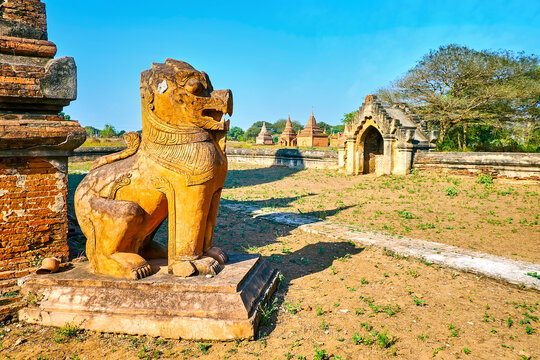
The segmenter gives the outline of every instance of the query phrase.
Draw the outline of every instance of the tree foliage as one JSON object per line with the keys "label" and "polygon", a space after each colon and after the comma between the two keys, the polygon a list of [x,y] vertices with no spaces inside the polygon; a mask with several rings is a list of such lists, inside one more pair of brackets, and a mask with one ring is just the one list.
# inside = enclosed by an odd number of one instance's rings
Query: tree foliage
{"label": "tree foliage", "polygon": [[230,129],[227,134],[227,140],[244,141],[244,130],[239,127],[234,127]]}
{"label": "tree foliage", "polygon": [[65,118],[63,119],[68,121],[71,120],[71,116],[67,114],[62,111],[63,112],[61,112],[57,115],[62,116]]}
{"label": "tree foliage", "polygon": [[100,131],[100,137],[113,137],[118,136],[116,130],[113,125],[106,124],[104,127],[104,129]]}
{"label": "tree foliage", "polygon": [[[448,141],[446,137],[452,135],[457,146],[464,150],[472,142],[470,128],[475,127],[477,134],[485,133],[486,127],[481,130],[480,125],[506,130],[490,132],[499,136],[504,133],[515,141],[525,143],[530,142],[538,131],[540,94],[540,69],[538,57],[504,50],[494,51],[489,50],[479,51],[456,45],[447,45],[431,51],[420,60],[417,65],[390,86],[378,92],[379,98],[388,103],[404,101],[410,104],[439,131],[438,145],[441,149]],[[462,132],[456,131],[458,127]]]}
{"label": "tree foliage", "polygon": [[[281,134],[285,128],[287,120],[285,119],[279,119],[279,120],[272,124],[270,124],[272,128],[276,133]],[[292,125],[292,128],[297,132],[301,130],[303,128],[301,124],[297,121],[291,121]],[[268,128],[268,123],[267,126]]]}
{"label": "tree foliage", "polygon": [[347,123],[352,122],[354,118],[355,114],[356,116],[357,111],[352,111],[354,112],[346,113],[344,114],[342,119],[341,120],[344,124]]}
{"label": "tree foliage", "polygon": [[85,126],[84,128],[87,134],[87,136],[92,137],[94,137],[99,136],[100,132],[100,130],[91,126]]}
{"label": "tree foliage", "polygon": [[[247,141],[254,140],[255,140],[258,135],[259,134],[263,124],[263,121],[256,121],[251,127],[247,129],[244,136]],[[269,124],[267,122],[266,126],[270,133],[272,133],[272,128],[268,126],[272,124]]]}

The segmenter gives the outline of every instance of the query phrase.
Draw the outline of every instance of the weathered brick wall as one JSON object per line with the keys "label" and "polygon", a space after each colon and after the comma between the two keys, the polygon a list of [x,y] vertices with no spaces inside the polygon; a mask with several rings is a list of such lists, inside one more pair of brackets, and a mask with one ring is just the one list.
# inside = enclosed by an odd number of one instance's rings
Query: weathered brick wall
{"label": "weathered brick wall", "polygon": [[2,1],[0,0],[0,17],[5,20],[16,21],[46,32],[47,28],[45,10],[45,4],[38,0],[8,0]]}
{"label": "weathered brick wall", "polygon": [[12,313],[22,304],[19,296],[12,296],[16,289],[17,278],[28,274],[41,264],[41,258],[56,257],[66,263],[69,252],[67,241],[68,228],[67,215],[67,158],[72,150],[84,142],[86,131],[75,121],[65,121],[64,117],[58,115],[76,96],[76,66],[73,58],[67,57],[54,58],[57,46],[47,39],[45,4],[38,0],[0,0],[0,294],[0,320]]}
{"label": "weathered brick wall", "polygon": [[328,138],[327,136],[321,137],[312,136],[314,137],[297,136],[297,145],[300,147],[328,147]]}
{"label": "weathered brick wall", "polygon": [[43,97],[40,87],[39,80],[45,76],[45,69],[41,66],[16,65],[8,64],[0,64],[0,95],[7,96]]}
{"label": "weathered brick wall", "polygon": [[67,232],[67,175],[57,169],[48,162],[38,158],[19,158],[0,158],[0,227],[0,280],[23,276],[29,274],[34,268],[38,266],[42,258],[52,256],[62,258],[66,262],[68,257]]}

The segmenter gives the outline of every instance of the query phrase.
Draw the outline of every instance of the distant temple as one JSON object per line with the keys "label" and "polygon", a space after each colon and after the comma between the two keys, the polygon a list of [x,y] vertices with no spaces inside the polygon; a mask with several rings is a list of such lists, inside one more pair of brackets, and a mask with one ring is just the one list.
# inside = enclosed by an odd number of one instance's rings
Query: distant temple
{"label": "distant temple", "polygon": [[267,130],[265,122],[263,122],[263,125],[259,134],[256,139],[256,144],[263,145],[272,145],[274,144],[272,135]]}
{"label": "distant temple", "polygon": [[282,133],[279,138],[278,143],[281,146],[296,146],[297,144],[297,135],[295,131],[292,126],[292,123],[290,119],[290,115],[289,115],[287,120],[286,125]]}
{"label": "distant temple", "polygon": [[328,147],[328,135],[326,134],[317,126],[315,118],[312,111],[308,121],[307,125],[304,129],[300,131],[297,137],[297,145],[300,147]]}

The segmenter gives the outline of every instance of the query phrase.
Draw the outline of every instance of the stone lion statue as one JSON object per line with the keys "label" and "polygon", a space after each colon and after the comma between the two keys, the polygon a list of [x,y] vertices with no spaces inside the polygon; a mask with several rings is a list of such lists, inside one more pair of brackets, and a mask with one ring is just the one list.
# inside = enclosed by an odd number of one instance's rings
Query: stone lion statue
{"label": "stone lion statue", "polygon": [[[229,122],[222,119],[225,114],[232,115],[232,94],[230,90],[214,90],[207,74],[196,70],[185,62],[169,59],[164,64],[153,63],[151,69],[141,72],[142,135],[132,132],[124,136],[128,147],[124,151],[99,158],[92,165],[91,170],[75,191],[75,209],[80,226],[87,239],[86,252],[93,271],[102,274],[138,280],[153,273],[147,259],[163,257],[168,259],[168,272],[185,277],[194,274],[217,274],[228,259],[226,253],[212,245],[213,234],[221,193],[227,173],[227,161],[225,153],[225,143]],[[168,216],[168,249],[152,240],[156,232]]]}

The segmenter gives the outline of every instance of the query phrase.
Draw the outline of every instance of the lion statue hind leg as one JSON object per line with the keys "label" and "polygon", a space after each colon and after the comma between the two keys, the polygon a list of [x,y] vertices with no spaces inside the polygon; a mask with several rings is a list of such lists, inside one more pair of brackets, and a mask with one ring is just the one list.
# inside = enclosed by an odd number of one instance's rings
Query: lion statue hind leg
{"label": "lion statue hind leg", "polygon": [[144,219],[144,210],[135,202],[113,200],[92,196],[88,202],[88,212],[84,211],[82,202],[79,202],[78,217],[86,219],[81,222],[81,229],[87,237],[87,256],[95,272],[100,274],[131,279],[140,279],[152,274],[152,268],[145,259],[138,254],[144,239],[137,231]]}

